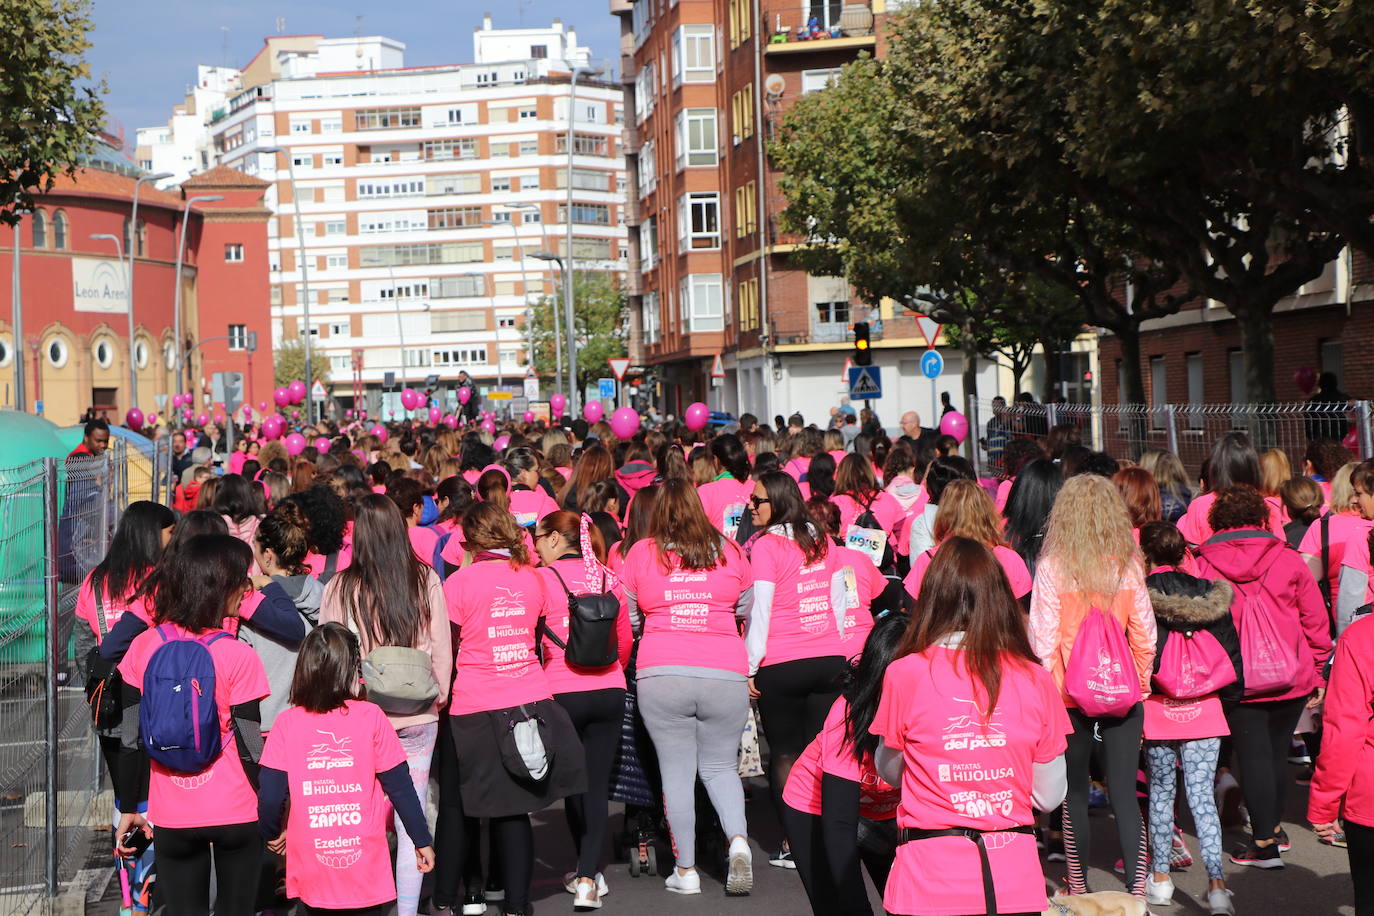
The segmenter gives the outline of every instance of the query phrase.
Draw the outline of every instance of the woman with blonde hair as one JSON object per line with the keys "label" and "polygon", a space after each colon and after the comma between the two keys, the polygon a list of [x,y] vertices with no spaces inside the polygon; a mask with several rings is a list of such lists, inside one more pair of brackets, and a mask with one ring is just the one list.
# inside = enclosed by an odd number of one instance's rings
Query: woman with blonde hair
{"label": "woman with blonde hair", "polygon": [[[1370,516],[1364,514],[1357,495],[1361,490],[1355,472],[1363,466],[1356,462],[1348,462],[1335,472],[1329,483],[1330,495],[1329,509],[1307,528],[1298,546],[1299,552],[1321,588],[1327,607],[1333,607],[1340,588],[1340,578],[1348,546],[1367,537],[1374,524]],[[1374,491],[1374,473],[1365,471],[1357,476],[1365,481],[1364,490]]]}
{"label": "woman with blonde hair", "polygon": [[[1148,696],[1156,648],[1156,622],[1145,583],[1143,565],[1123,499],[1111,481],[1097,475],[1078,475],[1065,482],[1049,517],[1044,547],[1037,565],[1030,611],[1029,633],[1034,651],[1061,689],[1073,728],[1067,751],[1068,789],[1063,828],[1070,894],[1087,894],[1086,854],[1089,847],[1088,793],[1090,784],[1089,763],[1097,741],[1120,842],[1127,886],[1135,896],[1145,897],[1147,872],[1146,851],[1141,813],[1135,799],[1135,783],[1143,731],[1143,697]],[[1101,609],[1125,632],[1139,687],[1138,700],[1123,717],[1091,716],[1082,712],[1064,689],[1065,672],[1080,629],[1092,609]]]}
{"label": "woman with blonde hair", "polygon": [[1154,478],[1160,492],[1162,520],[1176,523],[1186,511],[1193,496],[1188,477],[1180,459],[1173,453],[1161,450],[1150,450],[1141,454],[1140,467],[1149,472]]}
{"label": "woman with blonde hair", "polygon": [[984,488],[973,480],[953,480],[945,487],[933,524],[935,546],[912,557],[911,570],[902,583],[913,599],[918,599],[926,572],[940,545],[953,536],[975,540],[991,550],[1005,573],[1015,599],[1024,602],[1031,591],[1032,581],[1025,562],[1019,554],[1008,546],[994,503]]}
{"label": "woman with blonde hair", "polygon": [[1287,454],[1282,449],[1272,448],[1263,452],[1260,456],[1261,478],[1260,491],[1267,498],[1278,498],[1281,485],[1292,477],[1292,468]]}

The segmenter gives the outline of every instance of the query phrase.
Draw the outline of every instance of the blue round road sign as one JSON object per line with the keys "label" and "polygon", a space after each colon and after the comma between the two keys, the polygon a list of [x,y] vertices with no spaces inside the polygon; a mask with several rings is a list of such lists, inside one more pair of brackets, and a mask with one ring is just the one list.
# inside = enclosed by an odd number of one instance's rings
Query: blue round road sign
{"label": "blue round road sign", "polygon": [[943,358],[939,351],[934,349],[928,349],[922,356],[920,360],[920,367],[923,376],[929,379],[934,379],[940,376],[943,370],[944,364]]}

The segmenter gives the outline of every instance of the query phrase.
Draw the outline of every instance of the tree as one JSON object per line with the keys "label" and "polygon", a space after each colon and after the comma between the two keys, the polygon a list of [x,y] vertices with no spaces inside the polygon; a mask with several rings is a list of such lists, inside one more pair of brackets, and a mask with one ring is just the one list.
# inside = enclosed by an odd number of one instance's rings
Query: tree
{"label": "tree", "polygon": [[[1057,387],[1058,375],[1056,363],[1065,343],[1077,336],[1084,328],[1083,312],[1079,300],[1069,291],[1038,276],[1021,278],[1018,287],[1008,291],[1008,300],[1002,309],[973,324],[973,345],[979,355],[995,360],[1002,356],[1012,372],[1014,393],[1022,392],[1022,380],[1031,363],[1037,346],[1041,348],[1046,365],[1046,400]],[[962,329],[953,325],[946,333],[952,343],[962,345]]]}
{"label": "tree", "polygon": [[[615,276],[609,273],[584,271],[575,275],[574,302],[575,345],[577,350],[579,390],[585,390],[587,385],[609,373],[608,358],[626,356],[628,311],[626,298]],[[554,328],[558,327],[561,341],[563,312],[561,296],[544,296],[532,305],[532,334],[534,341],[534,364],[542,376],[549,377],[557,361],[554,352],[555,339]]]}
{"label": "tree", "polygon": [[295,380],[305,380],[311,385],[317,380],[326,385],[330,384],[330,376],[327,358],[316,350],[312,350],[311,368],[312,378],[306,379],[305,370],[305,354],[303,344],[298,341],[284,341],[274,349],[274,383],[278,386],[284,386]]}
{"label": "tree", "polygon": [[80,85],[91,77],[83,55],[90,46],[88,36],[92,27],[87,0],[0,0],[0,33],[6,37],[0,48],[0,221],[15,226],[34,205],[34,193],[50,190],[58,173],[74,174],[80,159],[91,150],[106,116],[99,95],[105,91],[103,81],[95,86]]}

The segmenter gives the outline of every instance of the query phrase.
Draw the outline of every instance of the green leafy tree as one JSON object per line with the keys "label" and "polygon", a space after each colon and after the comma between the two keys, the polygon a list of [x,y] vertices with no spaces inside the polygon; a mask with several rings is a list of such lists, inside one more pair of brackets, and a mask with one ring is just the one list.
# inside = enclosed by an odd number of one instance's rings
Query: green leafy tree
{"label": "green leafy tree", "polygon": [[90,75],[83,53],[91,46],[88,37],[92,27],[87,0],[0,0],[0,33],[6,38],[0,45],[0,221],[13,226],[35,205],[33,195],[51,189],[56,174],[73,174],[81,158],[92,150],[95,135],[104,124],[105,110],[99,97],[105,84],[87,85]]}
{"label": "green leafy tree", "polygon": [[[1038,276],[1024,277],[1014,289],[1008,291],[1008,300],[999,311],[973,324],[973,344],[979,354],[993,360],[1002,359],[1011,370],[1015,394],[1021,393],[1023,378],[1030,366],[1037,347],[1042,351],[1047,369],[1043,396],[1048,399],[1058,387],[1058,358],[1065,345],[1083,331],[1084,319],[1080,302],[1071,292]],[[962,329],[953,325],[947,333],[953,343],[962,346]]]}
{"label": "green leafy tree", "polygon": [[[579,384],[582,390],[596,379],[607,376],[610,372],[607,359],[627,355],[628,311],[626,298],[615,276],[609,273],[584,271],[575,275],[574,304],[575,344],[577,351]],[[544,296],[532,304],[532,331],[536,370],[543,378],[552,378],[557,360],[554,351],[556,326],[560,342],[562,337],[562,301],[560,296]]]}
{"label": "green leafy tree", "polygon": [[273,351],[274,367],[274,382],[278,387],[286,385],[295,380],[306,380],[311,386],[316,379],[327,386],[330,382],[330,376],[327,358],[317,350],[312,350],[311,368],[312,378],[306,379],[304,346],[298,341],[284,341]]}

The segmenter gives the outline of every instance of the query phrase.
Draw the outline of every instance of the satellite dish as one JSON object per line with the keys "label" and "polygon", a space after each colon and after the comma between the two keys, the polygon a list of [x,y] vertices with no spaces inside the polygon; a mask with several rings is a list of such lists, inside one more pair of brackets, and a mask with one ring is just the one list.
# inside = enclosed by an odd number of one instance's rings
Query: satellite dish
{"label": "satellite dish", "polygon": [[768,76],[764,85],[765,91],[771,100],[779,98],[783,95],[786,86],[785,81],[782,75],[775,73]]}

